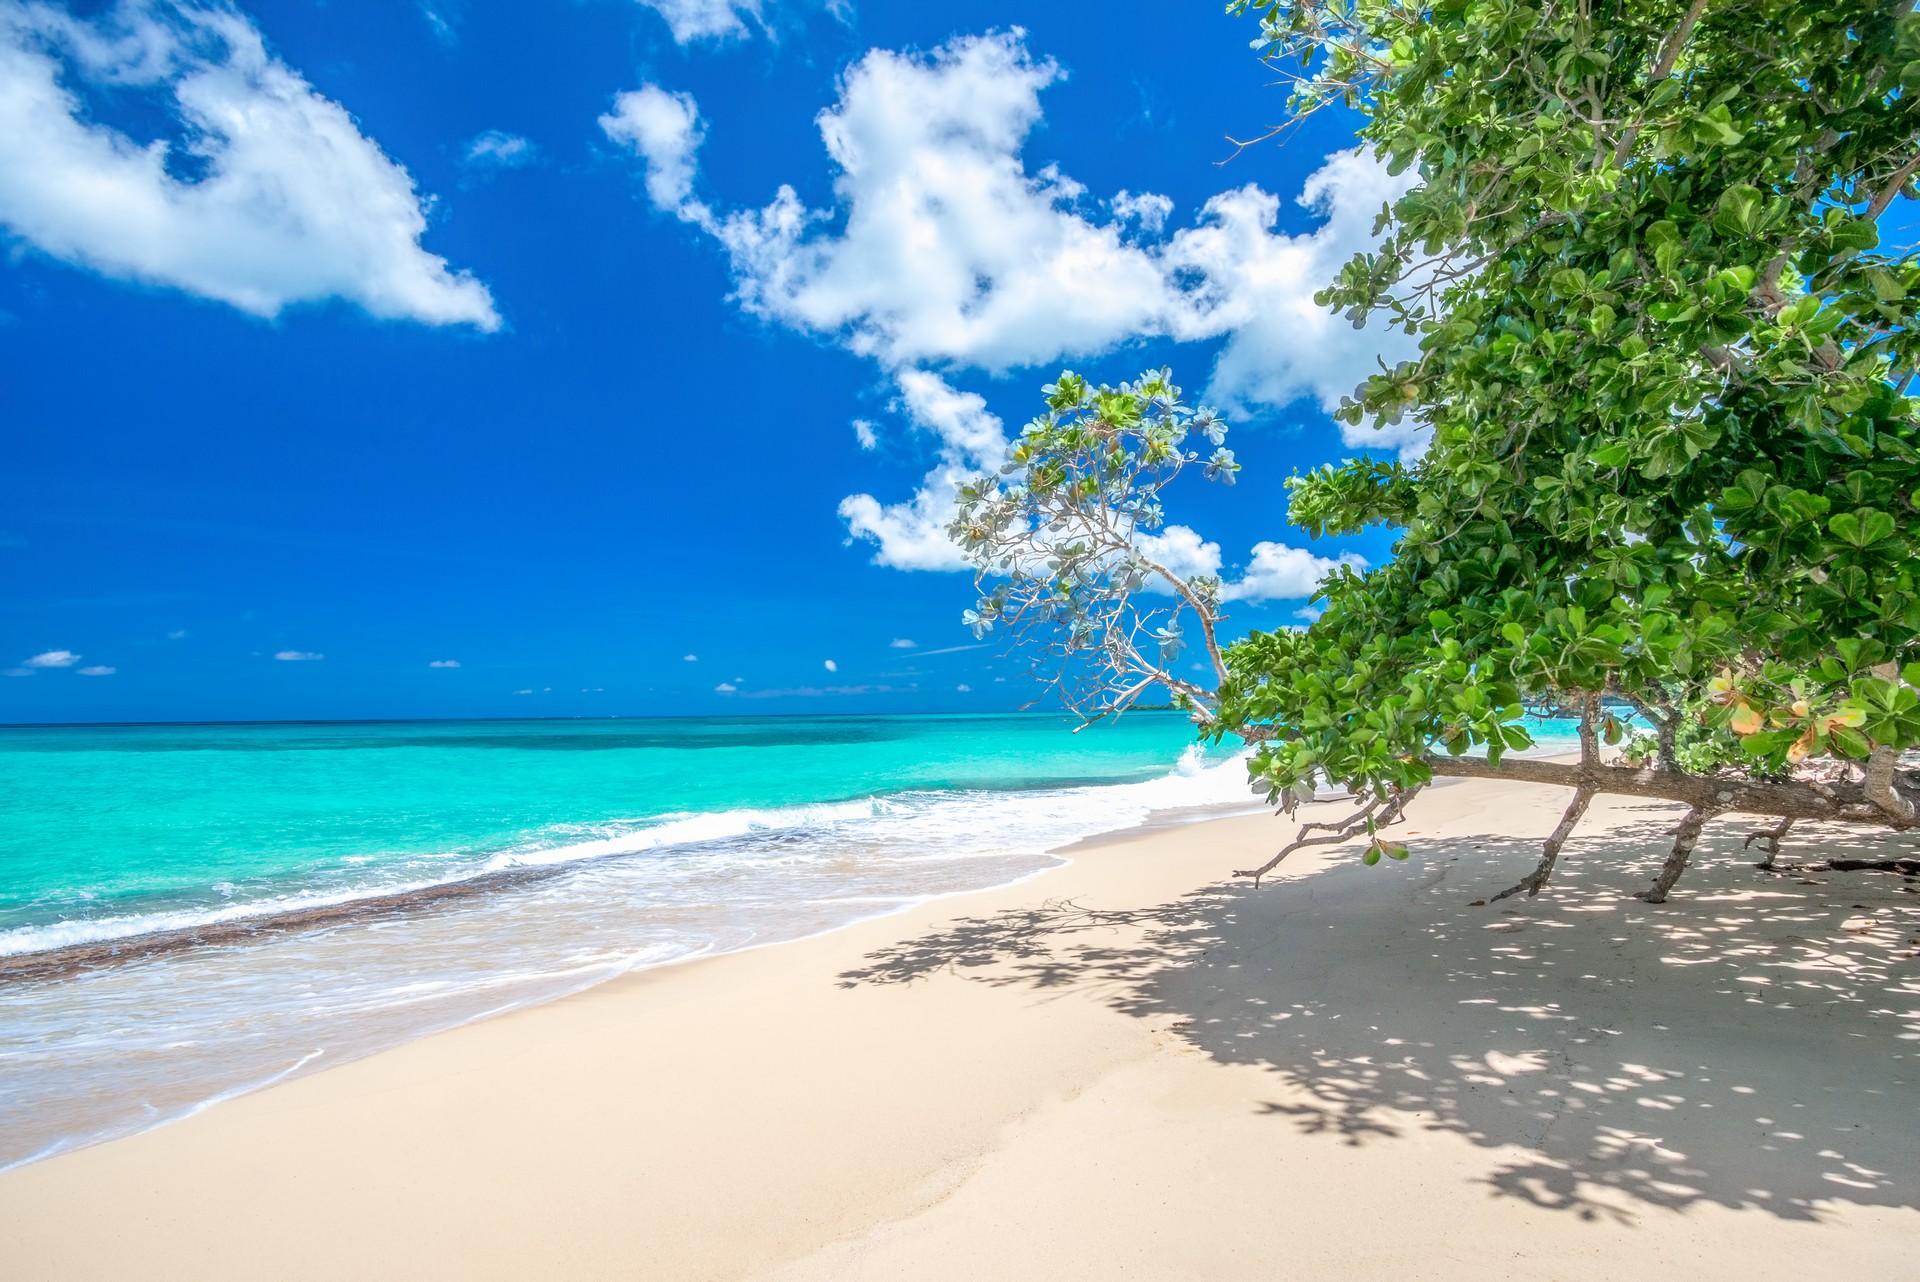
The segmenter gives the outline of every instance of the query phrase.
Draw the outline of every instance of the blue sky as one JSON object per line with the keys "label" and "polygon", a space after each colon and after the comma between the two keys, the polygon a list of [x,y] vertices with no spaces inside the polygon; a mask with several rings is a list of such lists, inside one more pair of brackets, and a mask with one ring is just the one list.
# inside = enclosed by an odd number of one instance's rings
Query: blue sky
{"label": "blue sky", "polygon": [[1316,545],[1284,522],[1287,472],[1354,453],[1324,410],[1391,339],[1318,317],[1307,296],[1360,243],[1390,181],[1351,149],[1354,119],[1321,115],[1287,140],[1228,158],[1227,134],[1253,135],[1282,116],[1284,96],[1247,50],[1253,28],[1203,4],[744,5],[737,0],[373,3],[39,5],[0,0],[0,76],[31,87],[0,112],[0,362],[0,668],[0,721],[1007,709],[1032,696],[1022,666],[959,628],[970,585],[928,536],[943,478],[1017,431],[1061,367],[1113,382],[1168,363],[1195,400],[1224,405],[1245,470],[1233,491],[1194,483],[1189,552],[1239,586],[1233,629],[1293,623],[1324,557],[1385,554],[1380,538]]}

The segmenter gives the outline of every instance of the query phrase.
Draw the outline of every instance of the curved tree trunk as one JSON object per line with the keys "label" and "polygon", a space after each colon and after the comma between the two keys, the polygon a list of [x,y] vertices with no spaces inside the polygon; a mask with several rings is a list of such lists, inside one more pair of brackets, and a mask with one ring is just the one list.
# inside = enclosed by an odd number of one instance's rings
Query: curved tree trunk
{"label": "curved tree trunk", "polygon": [[1875,802],[1861,783],[1745,780],[1694,775],[1655,767],[1630,767],[1506,757],[1495,765],[1480,757],[1429,756],[1425,762],[1437,776],[1513,780],[1681,802],[1710,814],[1735,812],[1791,819],[1860,823],[1900,830],[1920,827],[1910,785],[1889,774],[1885,786],[1889,795],[1904,804],[1905,810]]}

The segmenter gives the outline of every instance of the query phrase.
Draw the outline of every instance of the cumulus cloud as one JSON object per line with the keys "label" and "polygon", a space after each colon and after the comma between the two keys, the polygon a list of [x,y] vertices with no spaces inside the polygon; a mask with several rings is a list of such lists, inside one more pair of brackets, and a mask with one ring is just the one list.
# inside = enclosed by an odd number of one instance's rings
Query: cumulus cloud
{"label": "cumulus cloud", "polygon": [[[1380,327],[1360,331],[1312,298],[1354,253],[1373,244],[1372,223],[1380,208],[1404,192],[1412,177],[1392,177],[1373,156],[1355,149],[1332,156],[1307,179],[1297,203],[1322,217],[1314,232],[1292,236],[1274,231],[1282,209],[1280,199],[1252,184],[1215,196],[1204,205],[1200,223],[1175,234],[1161,253],[1168,268],[1194,283],[1173,328],[1180,337],[1228,336],[1212,372],[1208,394],[1232,413],[1248,414],[1307,398],[1330,412],[1384,361],[1389,365],[1417,354],[1415,339]],[[1385,435],[1370,427],[1348,428],[1342,433],[1349,444],[1404,449],[1422,444],[1411,425]]]}
{"label": "cumulus cloud", "polygon": [[[762,209],[719,210],[696,194],[703,126],[694,100],[650,85],[619,97],[601,127],[645,161],[648,198],[713,238],[728,256],[740,305],[770,322],[836,342],[879,363],[898,388],[893,409],[936,440],[935,460],[910,497],[895,502],[858,492],[839,504],[851,540],[874,544],[873,563],[909,570],[963,570],[965,557],[946,536],[960,483],[1005,459],[1007,432],[982,399],[949,381],[959,369],[1002,371],[1108,352],[1138,340],[1221,341],[1206,394],[1236,415],[1255,415],[1305,400],[1330,410],[1372,371],[1414,353],[1410,339],[1383,329],[1355,330],[1312,299],[1348,258],[1374,244],[1373,218],[1411,184],[1362,149],[1335,154],[1310,176],[1291,206],[1311,216],[1302,231],[1283,230],[1289,202],[1252,184],[1217,194],[1184,227],[1169,228],[1174,203],[1160,193],[1120,191],[1102,202],[1055,165],[1031,171],[1022,153],[1042,115],[1041,92],[1063,76],[1056,62],[1032,54],[1017,30],[955,39],[925,54],[873,49],[849,68],[816,124],[834,174],[829,207],[809,208],[787,184]],[[1234,599],[1271,600],[1326,558],[1263,543],[1242,578],[1225,588]],[[1141,544],[1177,574],[1219,574],[1222,550],[1183,526],[1146,536]],[[1382,433],[1346,428],[1348,443],[1417,453],[1425,444],[1417,428]],[[879,440],[872,423],[860,420],[855,435],[865,449]]]}
{"label": "cumulus cloud", "polygon": [[461,667],[460,661],[456,659],[436,659],[429,662],[427,666],[432,669],[457,669]]}
{"label": "cumulus cloud", "polygon": [[[1321,581],[1343,564],[1364,570],[1367,561],[1354,553],[1328,558],[1303,549],[1268,541],[1254,543],[1248,562],[1237,575],[1224,574],[1221,547],[1186,526],[1171,525],[1156,533],[1136,536],[1135,542],[1144,554],[1174,574],[1189,579],[1200,575],[1222,579],[1221,599],[1254,602],[1304,598],[1312,595]],[[1148,579],[1147,589],[1162,592],[1170,590],[1156,577]]]}
{"label": "cumulus cloud", "polygon": [[[485,285],[421,247],[427,217],[411,176],[363,134],[349,113],[268,52],[259,30],[228,6],[194,7],[172,0],[125,0],[91,20],[46,5],[0,0],[0,225],[47,255],[113,277],[176,288],[270,318],[293,306],[343,298],[378,317],[496,329],[501,322]],[[178,141],[139,139],[91,117],[80,94],[92,87],[109,87],[117,98],[138,97],[181,132]]]}
{"label": "cumulus cloud", "polygon": [[838,671],[838,665],[836,661],[832,659],[828,659],[824,661],[824,669],[831,673]]}
{"label": "cumulus cloud", "polygon": [[711,228],[731,257],[741,301],[750,311],[799,329],[834,336],[892,366],[941,361],[998,369],[1035,363],[1069,351],[1094,352],[1155,329],[1167,298],[1166,280],[1151,255],[1122,242],[1119,224],[1092,222],[1074,209],[1085,189],[1053,167],[1028,174],[1019,152],[1040,115],[1039,91],[1062,75],[1056,63],[1030,57],[1019,32],[957,39],[924,56],[875,49],[848,69],[836,104],[819,114],[818,126],[832,165],[837,209],[815,211],[802,206],[794,189],[784,185],[765,208],[716,219]]}
{"label": "cumulus cloud", "polygon": [[511,692],[516,696],[530,696],[535,692],[529,688],[524,688]]}
{"label": "cumulus cloud", "polygon": [[917,648],[917,643],[911,639],[905,638],[895,638],[889,642],[889,647],[895,649],[900,649],[904,650]]}
{"label": "cumulus cloud", "polygon": [[[1165,195],[1122,191],[1100,204],[1057,166],[1030,172],[1022,155],[1027,137],[1042,117],[1040,93],[1062,76],[1057,63],[1031,55],[1020,31],[957,38],[925,55],[873,49],[845,72],[836,102],[816,118],[834,175],[832,207],[810,209],[785,185],[763,209],[718,212],[692,195],[701,125],[693,100],[649,86],[621,98],[601,124],[645,159],[652,200],[711,234],[728,253],[742,306],[765,319],[838,341],[896,371],[925,366],[1001,370],[1102,353],[1139,339],[1226,340],[1208,392],[1239,411],[1279,407],[1307,397],[1330,409],[1370,371],[1413,350],[1404,336],[1354,329],[1311,300],[1343,261],[1373,243],[1372,217],[1414,179],[1390,177],[1378,160],[1359,150],[1334,155],[1307,181],[1296,203],[1318,221],[1297,235],[1279,230],[1282,199],[1251,184],[1213,197],[1192,225],[1164,235],[1173,204]],[[628,112],[626,101],[645,95],[643,111]]]}
{"label": "cumulus cloud", "polygon": [[[1134,542],[1143,554],[1176,576],[1189,579],[1198,576],[1219,577],[1222,562],[1220,546],[1214,542],[1205,540],[1195,531],[1183,525],[1170,525],[1155,533],[1136,534]],[[1156,590],[1164,590],[1164,582],[1155,577],[1148,580],[1148,586]]]}
{"label": "cumulus cloud", "polygon": [[536,162],[539,154],[537,146],[527,137],[497,130],[486,130],[470,140],[463,155],[463,161],[468,167],[476,169],[506,169],[523,167]]}
{"label": "cumulus cloud", "polygon": [[958,570],[968,568],[962,552],[945,533],[957,510],[957,489],[972,473],[972,469],[944,461],[928,473],[911,498],[902,502],[883,502],[867,492],[846,497],[837,509],[852,537],[875,543],[872,563],[904,570]]}
{"label": "cumulus cloud", "polygon": [[874,563],[901,569],[954,570],[967,568],[963,552],[945,533],[957,512],[957,488],[967,477],[997,468],[1005,458],[1008,442],[1001,420],[987,409],[985,399],[974,393],[957,391],[937,375],[921,370],[906,370],[899,374],[894,408],[938,442],[938,458],[909,501],[886,503],[865,492],[847,497],[838,507],[852,537],[875,543]]}
{"label": "cumulus cloud", "polygon": [[760,0],[638,0],[644,7],[654,10],[667,24],[676,43],[683,45],[702,40],[725,40],[743,37],[751,33],[748,24],[764,27]]}
{"label": "cumulus cloud", "polygon": [[852,425],[856,439],[861,449],[870,451],[877,447],[878,441],[876,424],[869,420],[862,418],[857,418],[852,421]]}
{"label": "cumulus cloud", "polygon": [[645,183],[650,201],[658,208],[698,221],[705,217],[705,208],[690,201],[695,172],[695,154],[703,139],[705,130],[693,98],[685,93],[674,93],[648,82],[638,89],[617,94],[611,111],[599,117],[599,126],[609,139],[630,149],[645,162]]}
{"label": "cumulus cloud", "polygon": [[1108,205],[1116,220],[1123,222],[1134,221],[1143,232],[1151,233],[1161,231],[1172,212],[1174,202],[1168,197],[1155,193],[1132,193],[1123,189],[1109,200]]}
{"label": "cumulus cloud", "polygon": [[117,668],[106,665],[93,665],[78,669],[78,675],[88,677],[104,677],[116,674]]}
{"label": "cumulus cloud", "polygon": [[714,687],[715,692],[721,694],[731,694],[736,693],[738,689],[737,685],[731,682],[721,682]]}
{"label": "cumulus cloud", "polygon": [[1367,561],[1354,553],[1332,558],[1324,557],[1303,549],[1263,540],[1253,546],[1251,559],[1238,579],[1225,584],[1222,593],[1223,599],[1256,602],[1303,598],[1312,596],[1320,582],[1343,565],[1364,570]]}
{"label": "cumulus cloud", "polygon": [[[963,553],[946,537],[960,483],[1005,459],[1007,432],[982,399],[948,381],[955,369],[1005,370],[1106,352],[1137,339],[1223,340],[1206,392],[1237,415],[1257,414],[1305,399],[1330,410],[1368,374],[1413,352],[1409,339],[1383,330],[1358,331],[1312,300],[1344,261],[1373,243],[1373,217],[1414,179],[1393,176],[1360,149],[1333,155],[1307,180],[1295,203],[1315,220],[1298,234],[1282,231],[1283,199],[1250,184],[1213,196],[1189,226],[1168,230],[1173,204],[1162,194],[1122,191],[1101,203],[1055,166],[1030,172],[1022,153],[1042,114],[1040,94],[1063,74],[1052,60],[1034,57],[1017,31],[955,39],[924,55],[873,49],[844,73],[836,100],[816,120],[834,175],[832,207],[809,209],[787,185],[761,210],[719,211],[696,196],[696,154],[705,133],[694,100],[649,84],[619,97],[601,127],[645,161],[648,198],[713,237],[729,256],[740,304],[761,318],[835,341],[882,364],[898,389],[893,408],[937,442],[933,464],[909,498],[893,501],[858,492],[838,506],[852,539],[874,544],[873,563],[912,571],[966,569]],[[1176,573],[1219,573],[1220,549],[1182,526],[1144,540]],[[1415,453],[1425,444],[1417,428],[1380,432],[1347,428],[1348,443]],[[1241,599],[1263,599],[1268,568],[1257,553]],[[875,425],[860,419],[854,427],[863,449],[878,443]]]}
{"label": "cumulus cloud", "polygon": [[76,664],[82,656],[69,650],[59,649],[39,653],[23,661],[22,667],[32,670],[69,668]]}
{"label": "cumulus cloud", "polygon": [[956,692],[961,693],[971,693],[972,687],[968,684],[964,683],[956,684]]}
{"label": "cumulus cloud", "polygon": [[698,655],[691,653],[683,655],[683,662],[692,663],[698,662]]}
{"label": "cumulus cloud", "polygon": [[295,662],[305,662],[320,661],[325,658],[324,654],[289,649],[276,652],[273,657],[278,661]]}

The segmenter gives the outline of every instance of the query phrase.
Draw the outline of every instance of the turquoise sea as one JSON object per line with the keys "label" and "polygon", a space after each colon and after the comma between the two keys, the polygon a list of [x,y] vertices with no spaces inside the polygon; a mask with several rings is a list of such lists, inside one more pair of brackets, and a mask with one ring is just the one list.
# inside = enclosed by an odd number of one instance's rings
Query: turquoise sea
{"label": "turquoise sea", "polygon": [[1008,882],[1056,864],[1058,847],[1165,812],[1213,813],[1254,804],[1233,751],[1201,752],[1180,715],[1141,713],[1076,734],[1058,715],[825,717],[0,728],[0,964],[0,1072],[0,1166],[184,1116],[216,1099],[489,1014],[576,990],[633,969],[801,937],[934,896]]}

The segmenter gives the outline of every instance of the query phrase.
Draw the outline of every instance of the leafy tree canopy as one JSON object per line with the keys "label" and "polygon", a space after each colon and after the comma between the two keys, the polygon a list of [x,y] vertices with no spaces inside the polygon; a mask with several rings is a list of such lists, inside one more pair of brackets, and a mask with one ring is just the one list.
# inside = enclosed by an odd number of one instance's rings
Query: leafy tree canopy
{"label": "leafy tree canopy", "polygon": [[[1340,102],[1367,113],[1362,142],[1416,184],[1380,216],[1378,247],[1350,261],[1320,298],[1359,324],[1389,324],[1419,336],[1419,357],[1370,378],[1339,411],[1348,424],[1416,422],[1432,434],[1417,462],[1360,459],[1292,479],[1291,518],[1316,536],[1384,524],[1399,532],[1390,563],[1326,581],[1316,623],[1218,645],[1219,584],[1181,580],[1139,551],[1167,483],[1189,463],[1231,480],[1233,458],[1190,448],[1190,433],[1222,434],[1214,416],[1188,412],[1164,374],[1115,390],[1063,376],[1002,477],[969,488],[956,529],[995,588],[974,617],[1045,629],[1056,673],[1092,657],[1068,694],[1095,715],[1120,709],[1162,677],[1212,734],[1253,741],[1255,780],[1288,806],[1325,776],[1361,798],[1357,824],[1389,819],[1434,773],[1511,775],[1573,786],[1568,831],[1595,791],[1634,791],[1690,803],[1674,858],[1650,897],[1663,897],[1705,819],[1723,811],[1920,826],[1920,784],[1898,762],[1920,739],[1920,429],[1909,390],[1920,354],[1913,321],[1920,271],[1911,254],[1880,243],[1880,220],[1920,171],[1920,20],[1905,0],[1636,0],[1530,3],[1526,0],[1236,0],[1259,19],[1264,58],[1292,79],[1294,118]],[[1586,750],[1578,767],[1505,756],[1531,744],[1520,718],[1543,705],[1580,713]],[[1181,621],[1195,625],[1222,678],[1211,690],[1172,677],[1162,649],[1182,643]],[[1623,736],[1622,703],[1656,726],[1630,766],[1602,765],[1597,741]],[[1544,885],[1561,831],[1529,886]]]}

